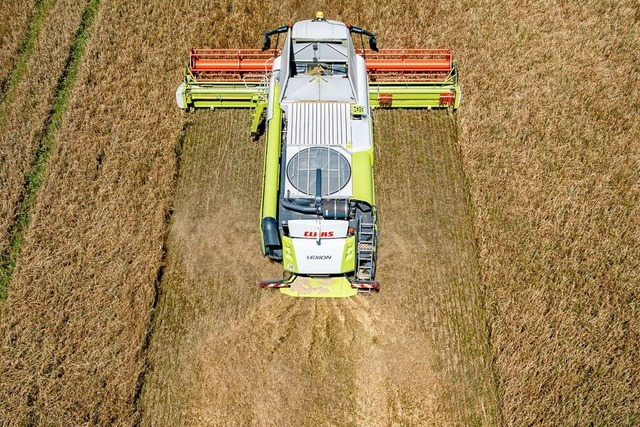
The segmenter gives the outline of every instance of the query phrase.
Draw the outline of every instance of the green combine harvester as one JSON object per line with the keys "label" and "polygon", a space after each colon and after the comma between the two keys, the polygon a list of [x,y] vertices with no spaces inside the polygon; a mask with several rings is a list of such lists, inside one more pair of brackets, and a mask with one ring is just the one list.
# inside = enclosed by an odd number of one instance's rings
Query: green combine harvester
{"label": "green combine harvester", "polygon": [[[176,98],[180,108],[189,111],[199,108],[246,108],[254,112],[251,133],[255,139],[266,133],[262,197],[260,212],[261,247],[263,255],[283,264],[284,278],[260,282],[261,288],[278,288],[284,294],[303,297],[349,297],[361,292],[379,291],[380,287],[375,278],[378,234],[373,170],[374,158],[372,112],[377,108],[436,108],[457,109],[461,100],[456,63],[449,50],[378,49],[375,35],[363,29],[324,19],[319,11],[315,19],[277,28],[265,34],[262,50],[192,49],[184,81],[177,89]],[[353,37],[363,42],[368,36],[370,49],[355,50]],[[275,48],[271,49],[271,39],[276,36]],[[278,48],[280,36],[284,36],[282,47]]]}

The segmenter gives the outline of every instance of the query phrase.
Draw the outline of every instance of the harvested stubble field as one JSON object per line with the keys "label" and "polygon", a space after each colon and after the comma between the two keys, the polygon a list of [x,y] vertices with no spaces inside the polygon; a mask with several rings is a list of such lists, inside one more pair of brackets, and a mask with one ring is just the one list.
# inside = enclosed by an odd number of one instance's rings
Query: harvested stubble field
{"label": "harvested stubble field", "polygon": [[[326,3],[283,1],[265,7],[264,2],[117,2],[102,0],[66,107],[61,127],[53,129],[53,150],[0,314],[0,420],[7,425],[341,424],[368,425],[637,425],[640,421],[640,326],[638,318],[640,242],[638,204],[640,192],[640,64],[638,59],[640,10],[634,1],[568,3],[545,1],[404,3],[399,1]],[[189,46],[256,46],[264,29],[311,16],[320,8],[329,16],[375,30],[383,47],[451,47],[461,60],[465,97],[455,122],[444,113],[377,112],[378,163],[376,167],[381,213],[380,295],[343,301],[301,301],[255,290],[254,282],[280,271],[258,256],[257,231],[261,146],[244,141],[249,119],[240,112],[216,112],[185,117],[175,109],[173,95]],[[37,11],[17,2],[1,3],[24,23],[2,28],[2,52],[17,52]],[[28,171],[29,145],[1,131],[11,153],[27,150],[12,176],[17,183]],[[82,2],[50,2],[47,20],[55,20],[60,7]],[[60,49],[63,65],[70,45],[57,40],[50,48]],[[12,99],[6,119],[18,114],[20,97]],[[33,45],[47,45],[41,33]],[[8,210],[1,223],[11,224]]]}
{"label": "harvested stubble field", "polygon": [[373,297],[344,300],[292,300],[274,292],[257,293],[252,285],[262,278],[282,275],[278,265],[270,266],[260,257],[254,207],[259,204],[263,147],[245,141],[250,116],[233,112],[200,113],[194,116],[183,146],[173,220],[170,231],[157,322],[149,359],[152,368],[146,379],[142,402],[144,425],[390,425],[483,425],[497,423],[496,398],[487,350],[477,266],[452,118],[445,113],[426,114],[406,112],[379,112],[376,125],[380,163],[377,185],[382,220],[379,279],[386,284],[384,293]]}

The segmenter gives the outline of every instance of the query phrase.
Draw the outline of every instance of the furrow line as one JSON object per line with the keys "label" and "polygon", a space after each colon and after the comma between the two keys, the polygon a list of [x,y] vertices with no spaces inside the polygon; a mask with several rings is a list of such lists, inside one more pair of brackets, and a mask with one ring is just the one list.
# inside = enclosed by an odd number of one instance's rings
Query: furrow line
{"label": "furrow line", "polygon": [[[33,208],[36,201],[39,189],[43,181],[51,153],[54,148],[55,137],[61,125],[64,113],[68,103],[68,99],[76,79],[78,69],[88,37],[88,32],[94,20],[100,0],[90,0],[86,7],[63,71],[59,79],[55,92],[53,106],[44,126],[44,132],[37,150],[30,170],[25,181],[15,219],[9,231],[9,246],[0,258],[0,301],[3,301],[6,297],[11,278],[19,256],[25,233],[29,224]],[[4,109],[0,113],[0,126],[4,116]],[[49,2],[45,0],[44,3],[47,10]],[[28,45],[30,50],[33,42]]]}
{"label": "furrow line", "polygon": [[149,367],[148,358],[149,349],[153,336],[156,322],[157,308],[159,302],[162,289],[162,283],[166,267],[166,260],[168,248],[168,242],[170,234],[170,226],[174,212],[175,196],[180,176],[180,167],[183,149],[189,125],[189,121],[185,121],[175,149],[176,155],[176,161],[173,179],[173,189],[172,202],[165,214],[165,218],[164,225],[165,229],[163,239],[161,260],[154,285],[153,297],[148,325],[142,346],[140,350],[142,360],[144,360],[142,369],[139,374],[133,401],[134,410],[135,414],[134,427],[140,426],[142,415],[139,405]]}
{"label": "furrow line", "polygon": [[34,46],[49,10],[53,0],[38,0],[36,4],[36,9],[33,20],[25,34],[18,56],[13,65],[13,68],[6,80],[0,85],[0,94],[4,95],[0,104],[0,129],[4,128],[8,109],[12,103],[15,95],[15,90],[25,72],[28,59],[30,58]]}

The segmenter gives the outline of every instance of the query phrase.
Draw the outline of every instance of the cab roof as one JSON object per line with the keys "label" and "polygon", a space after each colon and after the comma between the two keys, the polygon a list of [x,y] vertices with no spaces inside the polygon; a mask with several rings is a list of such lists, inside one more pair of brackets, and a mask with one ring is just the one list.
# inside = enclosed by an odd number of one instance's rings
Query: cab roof
{"label": "cab roof", "polygon": [[314,20],[310,20],[300,21],[294,24],[292,30],[292,39],[295,41],[322,41],[329,42],[334,41],[341,42],[347,40],[350,34],[348,28],[343,22],[319,19]]}

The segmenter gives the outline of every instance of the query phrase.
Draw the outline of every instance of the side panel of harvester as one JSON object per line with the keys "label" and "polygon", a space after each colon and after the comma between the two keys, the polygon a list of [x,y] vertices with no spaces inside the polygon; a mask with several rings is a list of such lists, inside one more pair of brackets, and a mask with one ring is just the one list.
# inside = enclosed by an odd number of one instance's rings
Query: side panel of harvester
{"label": "side panel of harvester", "polygon": [[[369,135],[369,148],[365,150],[352,152],[353,184],[353,199],[365,202],[374,208],[375,204],[375,197],[373,171],[374,161],[374,152],[373,121],[369,120],[366,131]],[[359,95],[363,114],[370,114],[371,110],[370,105],[370,100],[368,96],[369,90],[369,86],[366,71],[366,65],[364,59],[360,56],[354,54],[353,79],[356,90]],[[355,70],[361,71],[356,74]],[[360,132],[364,133],[362,128]]]}
{"label": "side panel of harvester", "polygon": [[277,220],[278,202],[278,193],[280,176],[280,163],[282,120],[282,112],[279,101],[279,84],[275,82],[270,95],[272,102],[270,112],[271,116],[267,123],[267,139],[265,148],[262,201],[260,213],[261,223],[261,245],[263,255],[278,260],[282,258],[282,252]]}
{"label": "side panel of harvester", "polygon": [[286,86],[288,68],[286,65],[290,55],[289,37],[285,42],[285,47],[282,55],[273,61],[273,72],[270,78],[266,123],[266,142],[264,164],[262,200],[260,213],[261,245],[262,254],[276,261],[281,261],[283,253],[282,248],[282,236],[280,232],[278,221],[279,197],[280,180],[285,178],[280,176],[281,171],[282,135],[283,114],[280,102],[282,93]]}

